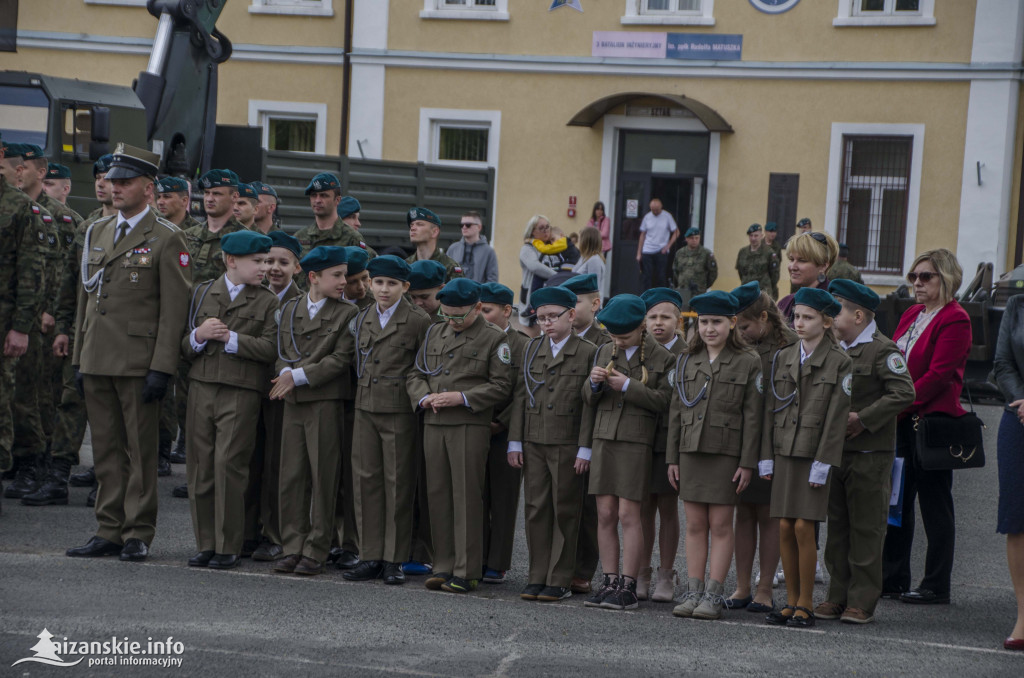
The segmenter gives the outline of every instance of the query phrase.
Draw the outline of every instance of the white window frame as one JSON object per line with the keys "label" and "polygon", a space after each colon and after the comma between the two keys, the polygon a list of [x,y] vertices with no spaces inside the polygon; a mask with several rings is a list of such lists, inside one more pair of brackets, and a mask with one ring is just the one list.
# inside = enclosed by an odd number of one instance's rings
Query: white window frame
{"label": "white window frame", "polygon": [[[853,135],[882,136],[913,136],[910,164],[910,175],[908,188],[903,271],[909,271],[917,253],[917,237],[920,200],[925,124],[894,124],[844,123],[832,122],[828,167],[826,206],[824,225],[825,230],[834,237],[838,235],[839,204],[843,170],[842,165],[844,137]],[[906,281],[902,274],[877,274],[863,273],[863,278],[866,285],[898,286]]]}
{"label": "white window frame", "polygon": [[462,8],[455,8],[445,5],[444,0],[424,0],[424,6],[418,17],[425,19],[476,20],[509,21],[508,0],[496,0],[495,6],[476,6],[474,0],[466,0],[473,5]]}
{"label": "white window frame", "polygon": [[248,107],[248,125],[253,126],[262,126],[262,133],[261,144],[264,149],[268,149],[269,131],[269,126],[266,122],[268,117],[283,119],[315,120],[316,124],[314,154],[322,155],[326,154],[326,142],[327,104],[307,102],[294,102],[259,100],[249,100]]}
{"label": "white window frame", "polygon": [[886,0],[887,10],[880,12],[860,12],[860,0],[838,0],[838,7],[837,16],[833,21],[833,26],[840,27],[935,26],[936,22],[934,14],[935,0],[920,0],[918,12],[901,12],[897,15],[892,9],[895,5],[895,0]]}
{"label": "white window frame", "polygon": [[291,15],[314,16],[330,17],[334,15],[333,0],[251,0],[248,10],[249,13],[256,14]]}
{"label": "white window frame", "polygon": [[619,22],[624,25],[675,25],[714,26],[714,0],[702,0],[699,12],[688,12],[684,13],[677,10],[657,11],[650,13],[645,9],[647,0],[625,0],[625,12]]}
{"label": "white window frame", "polygon": [[[497,169],[500,139],[501,112],[495,110],[443,109],[421,108],[420,113],[418,151],[418,160],[426,163],[451,166],[479,168],[490,167]],[[485,128],[489,130],[488,139],[487,162],[444,160],[438,159],[439,131],[442,126],[473,128]]]}

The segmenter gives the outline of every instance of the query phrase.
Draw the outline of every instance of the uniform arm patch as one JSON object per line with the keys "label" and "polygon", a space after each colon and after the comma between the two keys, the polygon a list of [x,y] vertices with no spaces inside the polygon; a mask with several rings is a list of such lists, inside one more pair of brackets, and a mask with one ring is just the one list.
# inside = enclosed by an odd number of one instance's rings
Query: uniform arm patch
{"label": "uniform arm patch", "polygon": [[842,381],[842,388],[844,392],[847,396],[852,396],[852,374],[847,374]]}
{"label": "uniform arm patch", "polygon": [[511,350],[509,344],[503,342],[498,348],[497,354],[502,363],[507,364],[505,365],[511,364]]}
{"label": "uniform arm patch", "polygon": [[902,355],[894,352],[889,355],[886,360],[886,364],[889,370],[893,373],[899,375],[906,373],[908,370],[906,363]]}

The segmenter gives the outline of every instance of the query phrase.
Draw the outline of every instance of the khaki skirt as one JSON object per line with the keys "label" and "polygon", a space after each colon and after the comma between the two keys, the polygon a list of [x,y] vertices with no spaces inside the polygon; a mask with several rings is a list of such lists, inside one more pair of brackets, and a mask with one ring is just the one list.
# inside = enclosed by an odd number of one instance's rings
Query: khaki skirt
{"label": "khaki skirt", "polygon": [[831,478],[829,473],[829,481],[822,487],[812,489],[808,480],[813,459],[775,456],[770,509],[770,518],[804,519],[821,522],[826,520],[828,505],[829,486]]}
{"label": "khaki skirt", "polygon": [[651,447],[646,444],[597,439],[593,441],[593,451],[590,469],[589,495],[611,495],[639,502],[644,500],[649,493],[652,459]]}
{"label": "khaki skirt", "polygon": [[649,494],[654,495],[668,494],[675,495],[676,491],[668,480],[666,452],[654,452],[652,456],[651,473],[649,488]]}
{"label": "khaki skirt", "polygon": [[692,453],[680,453],[680,481],[679,496],[681,500],[700,503],[729,505],[737,503],[738,499],[736,492],[737,485],[731,481],[738,467],[739,458],[720,454]]}

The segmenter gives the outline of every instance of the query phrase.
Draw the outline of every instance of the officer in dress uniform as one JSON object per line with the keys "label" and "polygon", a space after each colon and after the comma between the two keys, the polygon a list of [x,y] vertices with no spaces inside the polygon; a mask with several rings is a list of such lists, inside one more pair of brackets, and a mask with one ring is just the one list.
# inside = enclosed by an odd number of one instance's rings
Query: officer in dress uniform
{"label": "officer in dress uniform", "polygon": [[144,560],[155,533],[157,507],[156,480],[159,404],[179,363],[179,344],[186,322],[192,263],[183,232],[150,210],[159,156],[119,145],[107,174],[118,215],[92,223],[85,237],[73,364],[81,373],[92,436],[98,490],[96,504],[98,532],[85,546],[67,550],[68,557],[92,557],[119,554],[122,560]]}
{"label": "officer in dress uniform", "polygon": [[742,284],[752,281],[757,281],[762,289],[766,291],[775,289],[772,282],[773,278],[777,281],[779,264],[779,258],[771,247],[766,246],[763,242],[763,232],[760,224],[752,224],[746,231],[751,244],[742,248],[737,255],[736,268]]}

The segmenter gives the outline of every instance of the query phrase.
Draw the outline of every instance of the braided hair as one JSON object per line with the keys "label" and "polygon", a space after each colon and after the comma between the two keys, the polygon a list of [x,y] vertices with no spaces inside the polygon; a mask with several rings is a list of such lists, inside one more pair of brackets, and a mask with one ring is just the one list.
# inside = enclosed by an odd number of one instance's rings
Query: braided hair
{"label": "braided hair", "polygon": [[[648,371],[645,365],[645,347],[647,335],[647,330],[645,325],[641,331],[639,347],[640,353],[641,379],[641,383],[646,385],[649,377]],[[618,355],[618,351],[619,347],[616,343],[612,342],[612,348],[611,359],[605,369],[609,371],[613,369],[615,361]]]}

